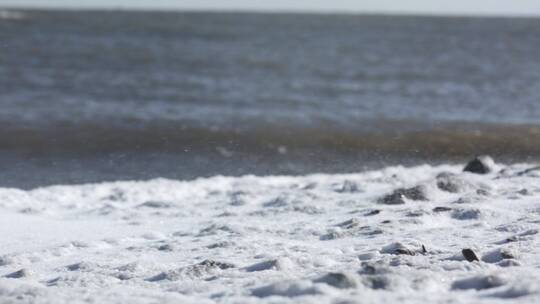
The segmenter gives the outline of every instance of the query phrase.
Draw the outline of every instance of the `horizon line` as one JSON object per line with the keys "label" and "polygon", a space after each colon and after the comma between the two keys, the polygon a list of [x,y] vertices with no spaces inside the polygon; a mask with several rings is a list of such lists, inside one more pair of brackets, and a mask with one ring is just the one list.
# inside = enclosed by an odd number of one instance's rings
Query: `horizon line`
{"label": "horizon line", "polygon": [[54,6],[40,5],[24,6],[0,5],[0,11],[4,10],[25,11],[64,11],[75,12],[79,11],[112,12],[116,11],[125,12],[146,12],[169,13],[181,12],[192,13],[231,13],[254,14],[294,14],[317,15],[337,15],[380,16],[428,17],[483,18],[526,18],[535,19],[540,18],[540,14],[529,14],[521,13],[507,14],[487,12],[447,12],[405,11],[400,11],[382,10],[378,11],[356,10],[347,10],[293,9],[280,8],[274,9],[230,8],[182,8],[174,7],[170,8],[154,7],[133,7],[117,6],[113,7],[101,6]]}

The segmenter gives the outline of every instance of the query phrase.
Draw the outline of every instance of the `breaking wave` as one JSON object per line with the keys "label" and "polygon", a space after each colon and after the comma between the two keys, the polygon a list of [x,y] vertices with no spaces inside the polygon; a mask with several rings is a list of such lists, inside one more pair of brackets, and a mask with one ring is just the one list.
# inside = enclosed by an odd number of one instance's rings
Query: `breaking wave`
{"label": "breaking wave", "polygon": [[446,125],[438,128],[411,130],[399,132],[399,127],[395,125],[388,129],[372,130],[347,130],[332,127],[302,128],[287,126],[256,126],[249,130],[243,130],[186,126],[179,123],[149,123],[137,127],[131,126],[120,127],[102,124],[90,124],[70,125],[41,128],[24,128],[13,126],[7,126],[0,129],[0,150],[5,151],[21,151],[65,153],[85,153],[129,151],[137,153],[166,151],[167,152],[194,150],[204,151],[224,148],[229,150],[247,153],[262,153],[280,151],[310,151],[314,153],[326,150],[357,153],[399,155],[458,157],[482,153],[498,156],[510,155],[517,157],[540,155],[540,127],[525,125],[488,125],[469,127],[462,125]]}

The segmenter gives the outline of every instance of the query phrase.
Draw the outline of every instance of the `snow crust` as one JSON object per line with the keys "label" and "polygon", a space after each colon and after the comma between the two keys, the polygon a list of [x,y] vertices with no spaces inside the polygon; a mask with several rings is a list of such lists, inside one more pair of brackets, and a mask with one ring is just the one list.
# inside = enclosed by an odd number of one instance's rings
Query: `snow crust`
{"label": "snow crust", "polygon": [[[15,189],[0,189],[0,303],[11,303],[360,303],[536,303],[540,302],[540,251],[538,233],[540,226],[540,172],[527,163],[509,166],[500,165],[494,172],[484,175],[462,172],[463,166],[445,165],[441,166],[397,167],[349,175],[272,176],[216,177],[191,181],[178,181],[162,179],[69,186],[54,186],[26,191]],[[479,261],[468,262],[462,254],[462,249],[472,249]]]}

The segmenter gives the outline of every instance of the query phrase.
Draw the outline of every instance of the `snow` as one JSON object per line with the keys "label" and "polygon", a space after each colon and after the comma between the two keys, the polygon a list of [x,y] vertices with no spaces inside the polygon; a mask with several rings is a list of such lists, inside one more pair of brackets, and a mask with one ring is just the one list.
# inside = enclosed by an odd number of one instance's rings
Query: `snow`
{"label": "snow", "polygon": [[[395,167],[355,174],[340,175],[216,177],[187,181],[166,180],[132,181],[70,186],[53,186],[26,191],[15,189],[0,189],[0,303],[81,303],[85,302],[176,303],[377,303],[385,302],[422,303],[442,302],[453,303],[537,303],[540,299],[540,253],[538,237],[540,226],[540,170],[529,170],[530,164],[498,165],[497,169],[487,175],[462,172],[463,165]],[[471,249],[480,261],[468,262],[462,253],[462,249]]]}

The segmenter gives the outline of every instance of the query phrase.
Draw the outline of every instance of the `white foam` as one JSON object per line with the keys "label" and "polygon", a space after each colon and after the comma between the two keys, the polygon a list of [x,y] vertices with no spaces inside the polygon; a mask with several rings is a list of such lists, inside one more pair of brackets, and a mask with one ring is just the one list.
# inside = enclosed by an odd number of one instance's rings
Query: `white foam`
{"label": "white foam", "polygon": [[[346,300],[373,303],[401,301],[411,303],[444,302],[466,303],[489,299],[511,298],[515,303],[530,303],[540,300],[540,245],[538,241],[540,225],[540,186],[536,172],[518,174],[533,165],[502,166],[504,174],[496,172],[485,175],[461,173],[462,166],[422,166],[411,168],[395,167],[358,174],[260,177],[250,176],[236,178],[219,176],[191,181],[177,181],[164,179],[39,188],[34,190],[0,189],[0,303],[28,296],[30,302],[81,303],[86,301],[147,303],[154,302],[210,303],[215,302],[310,302],[327,303]],[[396,190],[421,185],[427,200],[405,199],[402,205],[384,205],[379,198]],[[458,183],[457,192],[449,192],[437,186],[437,177],[442,171],[457,174],[449,181]],[[467,262],[460,252],[465,248],[472,248],[481,261]]]}

